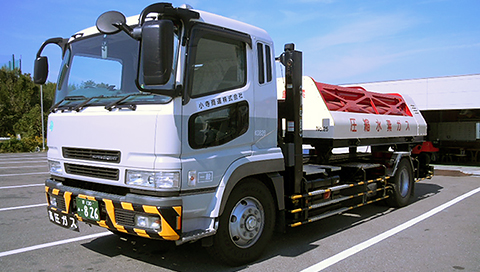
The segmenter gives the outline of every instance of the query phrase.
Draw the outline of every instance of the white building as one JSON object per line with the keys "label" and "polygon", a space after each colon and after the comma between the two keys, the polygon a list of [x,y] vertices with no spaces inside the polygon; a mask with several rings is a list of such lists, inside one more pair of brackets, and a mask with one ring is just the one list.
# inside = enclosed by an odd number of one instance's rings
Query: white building
{"label": "white building", "polygon": [[441,149],[441,159],[446,160],[462,160],[476,163],[480,152],[480,74],[467,75],[417,79],[378,82],[347,84],[342,86],[360,86],[370,91],[382,93],[398,93],[405,94],[413,98],[427,122],[429,127],[429,132],[428,140],[432,141],[438,145]]}
{"label": "white building", "polygon": [[422,111],[431,110],[451,110],[474,109],[480,109],[480,74],[455,76],[404,80],[362,83],[343,85],[344,86],[361,86],[370,91],[385,93],[399,93],[408,95],[414,99],[416,104]]}

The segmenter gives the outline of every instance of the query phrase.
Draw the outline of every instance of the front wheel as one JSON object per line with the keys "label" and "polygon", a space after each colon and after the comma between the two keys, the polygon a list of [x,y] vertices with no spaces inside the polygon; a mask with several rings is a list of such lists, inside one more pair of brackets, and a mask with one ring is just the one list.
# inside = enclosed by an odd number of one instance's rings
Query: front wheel
{"label": "front wheel", "polygon": [[235,188],[230,196],[223,213],[220,217],[217,234],[213,238],[213,246],[207,248],[213,257],[229,265],[242,265],[256,260],[262,253],[272,235],[275,223],[275,208],[272,196],[270,192],[266,186],[258,180],[250,179],[241,183]]}
{"label": "front wheel", "polygon": [[387,204],[394,207],[402,207],[408,205],[410,201],[410,197],[413,189],[414,184],[412,167],[408,159],[404,158],[399,162],[397,170],[393,179],[393,190],[390,194],[389,198],[387,198]]}

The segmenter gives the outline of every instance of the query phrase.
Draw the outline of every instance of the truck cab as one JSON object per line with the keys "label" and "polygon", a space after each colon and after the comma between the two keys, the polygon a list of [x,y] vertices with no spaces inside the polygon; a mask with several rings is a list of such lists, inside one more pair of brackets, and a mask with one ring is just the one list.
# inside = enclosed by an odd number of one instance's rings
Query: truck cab
{"label": "truck cab", "polygon": [[238,181],[257,172],[264,171],[251,161],[262,160],[272,172],[283,170],[282,154],[277,145],[277,106],[273,44],[268,34],[261,29],[213,14],[184,8],[176,8],[164,3],[151,5],[141,15],[124,19],[116,13],[108,13],[97,19],[97,26],[80,31],[67,40],[56,39],[64,51],[57,86],[56,99],[48,119],[48,156],[51,178],[46,182],[49,205],[58,211],[72,212],[79,204],[75,199],[83,197],[98,202],[98,211],[85,217],[77,216],[78,220],[105,226],[114,231],[168,240],[185,241],[215,231],[215,220],[221,212],[226,190],[230,192]]}

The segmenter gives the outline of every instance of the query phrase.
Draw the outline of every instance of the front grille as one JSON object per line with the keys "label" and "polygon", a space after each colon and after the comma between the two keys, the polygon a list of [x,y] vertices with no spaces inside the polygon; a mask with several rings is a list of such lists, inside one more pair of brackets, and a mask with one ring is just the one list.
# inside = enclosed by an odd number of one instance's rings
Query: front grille
{"label": "front grille", "polygon": [[117,224],[124,226],[135,226],[134,212],[132,211],[121,209],[115,209],[115,219]]}
{"label": "front grille", "polygon": [[56,199],[57,203],[56,207],[61,210],[64,211],[68,210],[66,208],[66,204],[65,200],[63,196],[53,195],[50,196],[53,197]]}
{"label": "front grille", "polygon": [[74,179],[69,179],[65,178],[67,179],[62,179],[61,182],[66,186],[82,189],[95,191],[104,193],[108,194],[124,196],[130,192],[130,189],[123,187],[104,184]]}
{"label": "front grille", "polygon": [[115,163],[120,163],[121,153],[120,151],[101,150],[77,148],[63,147],[62,150],[63,156],[64,158],[84,160],[97,161]]}
{"label": "front grille", "polygon": [[98,167],[92,166],[81,165],[65,163],[65,169],[66,173],[71,174],[91,177],[105,179],[114,180],[118,180],[119,178],[119,171],[118,169]]}

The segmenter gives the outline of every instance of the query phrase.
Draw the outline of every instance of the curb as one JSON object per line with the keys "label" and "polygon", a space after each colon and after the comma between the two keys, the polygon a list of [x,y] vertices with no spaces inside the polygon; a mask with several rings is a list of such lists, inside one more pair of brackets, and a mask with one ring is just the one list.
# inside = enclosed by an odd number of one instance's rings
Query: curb
{"label": "curb", "polygon": [[434,173],[435,175],[446,176],[480,176],[480,167],[461,166],[439,165],[433,165],[434,167]]}

